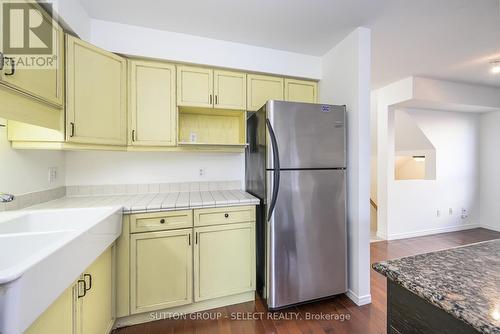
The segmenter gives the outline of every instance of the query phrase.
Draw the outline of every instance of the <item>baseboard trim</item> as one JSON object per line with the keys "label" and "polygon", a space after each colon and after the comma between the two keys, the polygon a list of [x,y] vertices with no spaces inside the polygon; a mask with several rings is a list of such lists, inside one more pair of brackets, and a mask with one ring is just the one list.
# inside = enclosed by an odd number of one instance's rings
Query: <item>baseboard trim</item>
{"label": "baseboard trim", "polygon": [[125,317],[119,318],[115,321],[114,328],[119,328],[160,320],[187,314],[208,310],[225,306],[247,302],[255,300],[255,291],[250,291],[235,295],[208,300],[198,302],[186,305],[165,309],[130,315]]}
{"label": "baseboard trim", "polygon": [[481,224],[479,227],[482,228],[495,231],[500,232],[500,227],[499,227],[488,225]]}
{"label": "baseboard trim", "polygon": [[366,305],[371,303],[371,294],[366,295],[362,296],[359,296],[350,289],[346,292],[346,296],[350,299],[358,306]]}
{"label": "baseboard trim", "polygon": [[394,240],[410,238],[423,236],[442,233],[452,232],[471,229],[476,228],[483,227],[487,228],[485,226],[481,226],[478,224],[466,224],[462,225],[458,225],[439,228],[423,230],[405,233],[400,233],[387,235],[387,240]]}

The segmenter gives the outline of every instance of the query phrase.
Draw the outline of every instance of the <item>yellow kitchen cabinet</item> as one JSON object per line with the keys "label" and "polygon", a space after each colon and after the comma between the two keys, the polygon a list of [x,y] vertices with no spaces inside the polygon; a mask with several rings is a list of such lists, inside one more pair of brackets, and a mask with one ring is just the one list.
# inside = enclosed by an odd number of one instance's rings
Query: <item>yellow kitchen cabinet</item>
{"label": "yellow kitchen cabinet", "polygon": [[279,77],[251,74],[247,74],[247,111],[255,111],[259,109],[269,100],[284,100],[284,79]]}
{"label": "yellow kitchen cabinet", "polygon": [[114,304],[113,263],[112,248],[110,248],[103,253],[97,259],[83,274],[80,279],[84,281],[86,289],[82,291],[81,284],[77,286],[76,321],[76,334],[108,334],[112,327],[114,319]]}
{"label": "yellow kitchen cabinet", "polygon": [[175,97],[176,99],[176,72],[175,65],[159,62],[132,60],[128,62],[129,74],[129,97],[130,139],[129,144],[135,146],[176,146],[177,115]]}
{"label": "yellow kitchen cabinet", "polygon": [[[64,66],[64,33],[62,28],[35,0],[22,0],[21,2],[30,6],[34,10],[30,13],[39,17],[42,22],[41,26],[50,27],[52,36],[52,45],[47,45],[52,49],[50,54],[28,55],[24,57],[21,55],[12,55],[5,51],[5,45],[1,50],[6,58],[5,64],[1,76],[0,84],[12,88],[42,101],[47,102],[58,107],[63,106]],[[30,64],[31,68],[22,64],[28,65],[28,59],[35,64]],[[10,61],[6,61],[13,57],[17,66]],[[47,65],[49,66],[36,66],[37,64]],[[16,27],[12,26],[15,32]],[[15,4],[20,3],[17,0]],[[23,30],[18,32],[22,34]],[[22,26],[17,29],[21,30]]]}
{"label": "yellow kitchen cabinet", "polygon": [[98,48],[93,45],[66,34],[66,135],[67,141],[75,143],[114,145],[126,145],[126,62],[124,58]]}
{"label": "yellow kitchen cabinet", "polygon": [[239,72],[218,70],[214,70],[214,107],[221,109],[244,110],[246,109],[246,74]]}
{"label": "yellow kitchen cabinet", "polygon": [[289,79],[285,79],[285,101],[297,102],[316,103],[317,101],[317,82],[303,80]]}
{"label": "yellow kitchen cabinet", "polygon": [[182,229],[178,230],[132,234],[130,244],[130,313],[133,314],[162,309],[192,303],[192,229]]}
{"label": "yellow kitchen cabinet", "polygon": [[75,284],[66,289],[63,293],[23,334],[52,334],[56,333],[67,334],[106,334],[110,332],[114,321],[114,310],[115,304],[113,300],[114,296],[113,251],[111,247],[102,253],[78,279]]}
{"label": "yellow kitchen cabinet", "polygon": [[253,222],[212,226],[195,228],[194,263],[194,301],[199,301],[251,291],[255,290],[255,230]]}
{"label": "yellow kitchen cabinet", "polygon": [[73,333],[74,319],[74,293],[73,285],[63,292],[58,298],[23,334],[51,334],[58,333],[71,334]]}
{"label": "yellow kitchen cabinet", "polygon": [[180,106],[205,107],[212,108],[214,103],[213,90],[213,70],[208,68],[188,66],[177,66],[177,105]]}

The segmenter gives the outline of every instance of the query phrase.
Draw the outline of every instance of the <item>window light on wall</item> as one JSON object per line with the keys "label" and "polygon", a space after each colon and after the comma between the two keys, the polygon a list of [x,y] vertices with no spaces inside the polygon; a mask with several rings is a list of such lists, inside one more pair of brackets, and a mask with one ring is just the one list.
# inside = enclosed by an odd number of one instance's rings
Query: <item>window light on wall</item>
{"label": "window light on wall", "polygon": [[496,74],[500,74],[500,60],[496,60],[492,62],[491,63],[491,73]]}

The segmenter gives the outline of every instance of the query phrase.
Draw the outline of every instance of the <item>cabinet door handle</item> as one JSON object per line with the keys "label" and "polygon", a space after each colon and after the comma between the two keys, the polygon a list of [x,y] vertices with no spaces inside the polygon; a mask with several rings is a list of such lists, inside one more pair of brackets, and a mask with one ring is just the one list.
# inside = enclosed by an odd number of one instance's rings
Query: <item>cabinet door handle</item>
{"label": "cabinet door handle", "polygon": [[132,142],[135,142],[135,130],[132,130]]}
{"label": "cabinet door handle", "polygon": [[227,213],[225,213],[224,216],[225,218],[229,218],[229,214]]}
{"label": "cabinet door handle", "polygon": [[4,55],[1,51],[0,53],[0,70],[3,70],[4,66],[4,63],[5,59]]}
{"label": "cabinet door handle", "polygon": [[195,244],[198,244],[198,232],[196,232],[195,235]]}
{"label": "cabinet door handle", "polygon": [[165,219],[161,219],[160,222],[162,224],[164,224],[166,222]]}
{"label": "cabinet door handle", "polygon": [[188,234],[188,244],[190,247],[191,243],[191,234]]}
{"label": "cabinet door handle", "polygon": [[[89,273],[83,275],[85,284],[85,292],[91,289],[92,287],[92,278],[91,274],[87,274]],[[87,288],[87,283],[86,278],[90,279],[88,281],[88,286]]]}
{"label": "cabinet door handle", "polygon": [[212,104],[212,94],[210,94],[209,97],[209,104]]}
{"label": "cabinet door handle", "polygon": [[215,103],[217,106],[218,102],[218,95],[215,95]]}
{"label": "cabinet door handle", "polygon": [[75,124],[72,122],[70,122],[70,137],[73,137],[75,133]]}
{"label": "cabinet door handle", "polygon": [[[87,291],[86,287],[86,283],[85,280],[78,280],[77,283],[77,298],[81,298],[85,296]],[[80,288],[81,284],[83,284],[83,294],[80,294],[81,289]]]}
{"label": "cabinet door handle", "polygon": [[15,65],[14,58],[8,57],[4,57],[4,59],[9,59],[11,64],[11,72],[9,73],[5,73],[6,76],[11,76],[15,74]]}

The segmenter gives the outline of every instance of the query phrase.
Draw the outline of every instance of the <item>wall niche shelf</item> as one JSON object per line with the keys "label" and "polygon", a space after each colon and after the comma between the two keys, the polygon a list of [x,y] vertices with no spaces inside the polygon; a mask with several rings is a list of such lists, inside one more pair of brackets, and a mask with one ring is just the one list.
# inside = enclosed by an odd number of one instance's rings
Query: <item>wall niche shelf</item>
{"label": "wall niche shelf", "polygon": [[186,107],[178,107],[178,146],[215,146],[238,147],[244,148],[247,145],[246,140],[246,111],[221,109]]}

